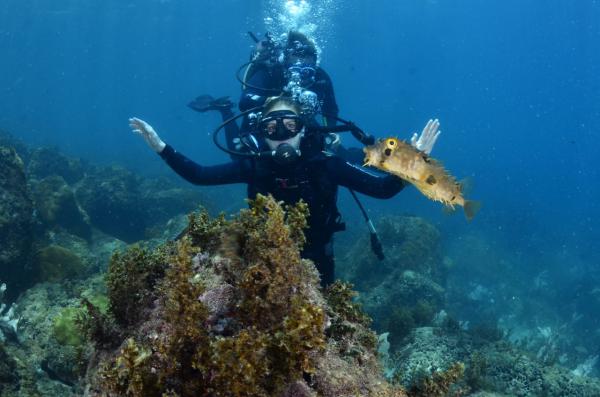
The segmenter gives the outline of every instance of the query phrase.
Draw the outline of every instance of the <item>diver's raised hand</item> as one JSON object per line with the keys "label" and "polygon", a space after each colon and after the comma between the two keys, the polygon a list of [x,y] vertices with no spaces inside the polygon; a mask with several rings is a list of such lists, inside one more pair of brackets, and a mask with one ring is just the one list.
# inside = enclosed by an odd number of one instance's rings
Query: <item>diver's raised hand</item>
{"label": "diver's raised hand", "polygon": [[146,142],[155,152],[160,153],[165,148],[166,144],[161,140],[159,136],[150,124],[138,118],[129,118],[129,125],[132,130],[136,133],[142,136]]}
{"label": "diver's raised hand", "polygon": [[411,145],[417,149],[428,154],[430,154],[437,139],[441,133],[439,129],[440,124],[438,119],[430,119],[422,131],[420,136],[415,132],[411,138]]}

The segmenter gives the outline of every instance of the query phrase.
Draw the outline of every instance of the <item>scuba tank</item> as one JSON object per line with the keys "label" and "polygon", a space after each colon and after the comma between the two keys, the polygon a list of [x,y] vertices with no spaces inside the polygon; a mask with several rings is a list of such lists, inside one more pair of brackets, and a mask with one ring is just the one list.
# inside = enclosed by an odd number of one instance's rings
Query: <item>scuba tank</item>
{"label": "scuba tank", "polygon": [[[283,51],[280,46],[274,38],[269,32],[265,33],[264,37],[261,41],[253,32],[249,31],[248,34],[255,43],[256,44],[255,48],[251,53],[249,62],[247,62],[241,65],[236,73],[236,78],[242,85],[242,90],[248,88],[259,89],[265,91],[272,91],[273,95],[278,95],[281,91],[262,87],[254,87],[246,83],[260,67],[264,67],[270,70],[280,65],[283,55]],[[243,76],[240,75],[243,69]]]}

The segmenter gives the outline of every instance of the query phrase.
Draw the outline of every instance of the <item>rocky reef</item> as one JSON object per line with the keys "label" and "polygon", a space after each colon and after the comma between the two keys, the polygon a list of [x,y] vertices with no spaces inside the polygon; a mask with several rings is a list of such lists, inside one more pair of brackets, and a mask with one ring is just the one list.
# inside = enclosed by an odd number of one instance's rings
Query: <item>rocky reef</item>
{"label": "rocky reef", "polygon": [[33,241],[33,204],[25,175],[24,164],[21,158],[12,147],[0,146],[0,267],[3,281],[9,284],[14,292],[27,285],[27,277],[30,272],[29,254]]}
{"label": "rocky reef", "polygon": [[[542,271],[533,280],[520,273],[504,276],[505,283],[498,282],[498,274],[521,267],[504,263],[508,255],[463,237],[452,252],[435,226],[416,216],[390,216],[377,221],[387,259],[379,261],[368,251],[369,237],[352,239],[344,255],[338,255],[337,268],[341,276],[355,285],[339,281],[324,290],[319,287],[318,274],[311,262],[300,258],[306,215],[305,206],[283,207],[268,197],[260,197],[234,218],[211,217],[206,210],[185,215],[201,203],[210,205],[209,194],[185,188],[169,180],[144,178],[118,166],[95,166],[50,148],[32,148],[0,133],[0,320],[0,397],[49,396],[412,396],[600,396],[600,382],[588,376],[597,373],[598,352],[575,345],[576,340],[596,341],[597,280],[586,273],[585,291],[546,287],[553,279]],[[536,320],[556,313],[546,303],[571,300],[570,295],[578,295],[577,306],[564,307],[573,326],[588,322],[590,332],[577,339],[567,334],[568,328]],[[531,318],[536,338],[514,327],[510,335],[502,319],[514,314]],[[534,286],[528,300],[513,298],[525,284]],[[580,351],[570,359],[564,358],[567,347]],[[484,322],[457,321],[470,315]],[[473,259],[455,253],[471,251]]]}
{"label": "rocky reef", "polygon": [[[507,341],[500,331],[481,328],[465,331],[445,326],[423,327],[415,329],[400,348],[391,357],[391,365],[396,371],[393,376],[402,384],[413,385],[418,388],[432,378],[432,374],[439,373],[452,376],[454,390],[462,395],[486,395],[529,396],[546,396],[550,397],[569,396],[573,397],[594,396],[600,392],[600,383],[598,379],[575,375],[564,367],[546,365],[533,354],[518,348]],[[456,378],[457,363],[464,363],[464,373]],[[450,373],[443,370],[451,369]]]}
{"label": "rocky reef", "polygon": [[360,300],[368,314],[373,317],[375,329],[380,333],[387,332],[389,341],[393,350],[416,327],[430,325],[435,313],[444,308],[446,267],[442,258],[440,244],[440,233],[434,226],[420,218],[412,216],[389,216],[377,221],[379,236],[385,251],[385,259],[380,262],[370,250],[363,249],[369,245],[368,237],[363,237],[351,248],[343,259],[342,277],[352,282],[360,292]]}
{"label": "rocky reef", "polygon": [[121,167],[115,166],[96,166],[76,158],[67,156],[54,148],[31,148],[8,134],[0,131],[0,161],[0,256],[0,265],[3,269],[3,280],[11,286],[10,292],[14,296],[36,281],[43,281],[44,277],[37,277],[40,273],[39,258],[45,256],[44,246],[50,245],[69,250],[85,262],[91,262],[91,268],[105,267],[111,252],[104,253],[101,258],[91,258],[90,252],[94,252],[101,240],[116,239],[126,243],[155,238],[162,239],[176,236],[185,225],[175,221],[177,216],[183,216],[205,201],[204,195],[196,190],[182,188],[170,180],[143,178]]}
{"label": "rocky reef", "polygon": [[336,283],[321,294],[318,275],[312,263],[301,259],[299,252],[304,240],[302,230],[306,223],[306,207],[302,204],[284,209],[271,198],[260,196],[238,218],[227,222],[222,218],[211,220],[204,214],[192,216],[187,234],[176,243],[169,243],[150,252],[134,248],[113,258],[107,276],[111,317],[89,315],[87,325],[96,342],[95,362],[88,372],[86,396],[337,396],[404,396],[404,391],[387,383],[383,378],[377,358],[376,336],[368,327],[368,319],[352,301],[352,293],[344,284]]}

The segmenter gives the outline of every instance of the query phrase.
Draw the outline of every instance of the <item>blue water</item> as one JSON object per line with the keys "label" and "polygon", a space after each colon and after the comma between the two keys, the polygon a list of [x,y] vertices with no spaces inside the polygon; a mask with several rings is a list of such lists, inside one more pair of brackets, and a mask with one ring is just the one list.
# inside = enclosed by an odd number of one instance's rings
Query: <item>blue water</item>
{"label": "blue water", "polygon": [[[321,64],[332,76],[341,113],[377,136],[396,135],[407,138],[434,116],[441,120],[443,133],[433,153],[458,177],[472,176],[476,184],[472,196],[485,204],[475,221],[468,225],[462,216],[444,217],[438,206],[411,190],[385,202],[365,200],[374,214],[414,213],[438,225],[448,241],[476,231],[511,257],[523,257],[523,267],[532,266],[532,275],[545,266],[544,258],[561,256],[557,279],[573,270],[598,272],[600,174],[598,165],[600,105],[600,1],[510,0],[500,2],[469,0],[391,0],[342,2],[327,1],[329,11],[315,18],[317,40],[322,48]],[[127,117],[138,116],[152,123],[164,140],[204,165],[227,159],[213,147],[209,134],[219,121],[218,115],[194,113],[184,105],[201,93],[237,97],[241,88],[233,76],[238,66],[247,60],[251,45],[245,31],[264,32],[264,17],[276,15],[285,1],[193,0],[3,0],[0,15],[0,127],[33,144],[56,145],[66,152],[97,162],[115,162],[151,175],[172,173],[127,127]],[[358,213],[342,196],[342,206],[351,221],[359,222]],[[308,1],[316,10],[320,2]]]}

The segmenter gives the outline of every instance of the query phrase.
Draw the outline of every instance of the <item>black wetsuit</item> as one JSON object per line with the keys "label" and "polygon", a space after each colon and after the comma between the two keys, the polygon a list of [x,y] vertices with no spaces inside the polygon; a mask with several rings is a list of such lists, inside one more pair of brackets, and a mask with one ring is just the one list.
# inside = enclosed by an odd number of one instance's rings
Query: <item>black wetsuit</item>
{"label": "black wetsuit", "polygon": [[288,166],[279,165],[270,158],[263,159],[245,158],[214,166],[201,166],[175,151],[171,146],[167,145],[160,155],[174,171],[191,183],[199,185],[217,185],[243,183],[248,185],[248,197],[253,198],[257,193],[273,195],[275,199],[290,204],[296,203],[301,199],[307,203],[310,210],[309,227],[306,233],[307,243],[302,253],[303,257],[313,260],[321,274],[322,284],[327,285],[334,281],[334,263],[332,245],[332,235],[343,228],[337,206],[337,194],[339,185],[376,198],[390,198],[399,192],[404,186],[403,180],[391,175],[381,175],[349,163],[335,155],[329,155],[310,147],[310,139],[304,137],[301,148],[303,154],[297,162]]}

